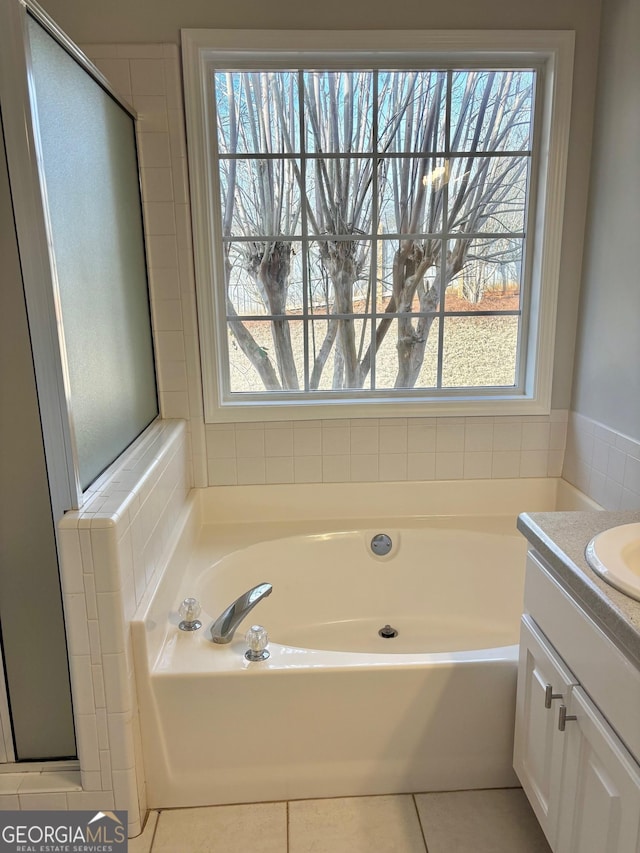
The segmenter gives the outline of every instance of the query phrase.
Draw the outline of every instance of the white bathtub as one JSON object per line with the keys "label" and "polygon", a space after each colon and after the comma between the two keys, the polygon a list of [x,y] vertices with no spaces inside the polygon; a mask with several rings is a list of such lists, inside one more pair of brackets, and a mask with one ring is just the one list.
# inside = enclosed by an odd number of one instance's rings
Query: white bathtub
{"label": "white bathtub", "polygon": [[[311,487],[265,487],[232,490],[210,489],[194,493],[178,545],[157,589],[145,599],[132,623],[148,803],[153,808],[286,799],[508,786],[518,784],[511,766],[518,636],[526,546],[514,527],[517,511],[554,509],[558,480],[502,481],[498,482]],[[209,625],[241,593],[263,581],[272,583],[274,592],[255,607],[227,647],[211,643]],[[244,659],[246,629],[257,622],[269,630],[271,657],[262,663],[249,663]],[[189,634],[178,629],[177,606],[187,594],[201,599],[203,629]],[[395,544],[387,557],[374,556],[369,547],[373,534],[387,532]],[[388,623],[399,631],[395,639],[381,639],[377,630]],[[393,505],[395,513],[382,514],[380,510]]]}

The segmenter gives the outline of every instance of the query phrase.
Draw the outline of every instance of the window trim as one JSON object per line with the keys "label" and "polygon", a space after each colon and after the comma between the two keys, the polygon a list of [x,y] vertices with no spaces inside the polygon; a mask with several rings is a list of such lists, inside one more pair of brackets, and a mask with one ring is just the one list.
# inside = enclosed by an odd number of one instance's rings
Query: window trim
{"label": "window trim", "polygon": [[[182,49],[200,347],[206,423],[343,418],[527,415],[548,414],[550,410],[571,102],[574,34],[570,31],[333,31],[205,30],[182,30]],[[464,64],[468,67],[513,63],[538,68],[541,72],[538,85],[544,91],[536,121],[535,157],[539,157],[535,183],[530,189],[536,200],[536,214],[528,229],[534,231],[529,306],[523,306],[523,323],[528,323],[529,330],[523,351],[527,366],[522,394],[510,390],[476,396],[467,390],[449,392],[447,396],[429,397],[428,391],[381,401],[384,391],[369,392],[356,400],[346,391],[336,401],[316,400],[307,395],[294,401],[222,401],[220,389],[220,368],[216,344],[215,299],[211,281],[216,279],[216,260],[212,237],[220,213],[214,192],[216,179],[208,153],[215,128],[208,78],[214,60],[241,63],[259,58],[261,67],[274,67],[284,61],[327,64],[338,61],[341,68],[363,66],[374,52],[379,59],[409,66],[427,53],[442,67]]]}

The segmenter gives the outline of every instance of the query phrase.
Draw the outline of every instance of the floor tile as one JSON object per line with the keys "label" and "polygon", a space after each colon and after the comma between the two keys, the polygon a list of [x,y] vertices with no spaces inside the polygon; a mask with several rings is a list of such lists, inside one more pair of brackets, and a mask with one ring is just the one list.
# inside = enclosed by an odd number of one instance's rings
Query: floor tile
{"label": "floor tile", "polygon": [[284,853],[287,849],[286,803],[258,803],[260,804],[220,806],[205,808],[180,809],[161,811],[151,853],[248,853]]}
{"label": "floor tile", "polygon": [[414,803],[410,795],[400,795],[301,801],[289,803],[289,853],[392,853],[425,853],[425,847]]}
{"label": "floor tile", "polygon": [[426,794],[420,794],[415,797],[427,844],[429,853],[550,853],[550,848],[521,788]]}
{"label": "floor tile", "polygon": [[159,815],[158,811],[150,811],[147,816],[146,822],[142,833],[138,836],[129,840],[128,845],[128,853],[150,853],[153,839]]}

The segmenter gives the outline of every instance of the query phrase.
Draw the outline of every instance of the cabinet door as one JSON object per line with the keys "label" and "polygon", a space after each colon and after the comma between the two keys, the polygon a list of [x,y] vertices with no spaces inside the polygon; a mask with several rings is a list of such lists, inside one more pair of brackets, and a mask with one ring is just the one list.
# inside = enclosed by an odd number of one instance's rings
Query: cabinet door
{"label": "cabinet door", "polygon": [[560,817],[557,836],[557,853],[640,853],[640,768],[622,744],[581,687],[573,688],[566,714],[576,717],[566,721],[560,796]]}
{"label": "cabinet door", "polygon": [[530,617],[526,615],[522,618],[521,629],[514,753],[514,768],[550,845],[554,847],[556,835],[557,815],[564,738],[557,725],[557,710],[561,702],[567,703],[570,685],[575,683],[574,677]]}

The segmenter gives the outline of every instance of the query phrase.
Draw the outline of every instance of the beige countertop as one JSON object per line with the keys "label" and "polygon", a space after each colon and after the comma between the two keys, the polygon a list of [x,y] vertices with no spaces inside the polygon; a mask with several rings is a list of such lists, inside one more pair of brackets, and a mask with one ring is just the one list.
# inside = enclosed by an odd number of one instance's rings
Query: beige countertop
{"label": "beige countertop", "polygon": [[613,641],[616,646],[640,669],[640,602],[629,597],[608,584],[590,568],[585,557],[585,549],[591,539],[602,531],[619,525],[640,522],[640,510],[617,512],[564,512],[524,513],[518,517],[518,528],[543,558],[560,584],[566,589],[589,616]]}

